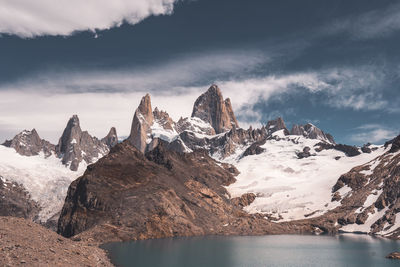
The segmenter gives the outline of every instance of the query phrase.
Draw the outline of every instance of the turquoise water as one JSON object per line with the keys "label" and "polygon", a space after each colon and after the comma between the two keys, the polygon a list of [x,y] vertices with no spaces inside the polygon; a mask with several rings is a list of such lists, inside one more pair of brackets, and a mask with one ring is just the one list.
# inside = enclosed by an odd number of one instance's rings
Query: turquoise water
{"label": "turquoise water", "polygon": [[400,251],[400,242],[363,235],[344,234],[335,236],[279,235],[275,236],[239,237],[204,237],[176,238],[116,243],[112,243],[102,246],[109,252],[112,262],[118,266],[162,267],[196,267],[273,266],[396,266],[400,266],[400,261],[385,259],[386,255],[394,251]]}

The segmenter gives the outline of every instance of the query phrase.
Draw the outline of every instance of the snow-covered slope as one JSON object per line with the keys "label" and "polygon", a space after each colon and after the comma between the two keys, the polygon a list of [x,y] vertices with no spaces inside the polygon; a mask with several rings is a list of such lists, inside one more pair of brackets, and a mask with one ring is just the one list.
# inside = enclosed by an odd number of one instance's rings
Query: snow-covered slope
{"label": "snow-covered slope", "polygon": [[[339,202],[331,202],[332,195],[331,190],[341,174],[348,172],[351,168],[367,162],[383,153],[384,149],[380,148],[369,154],[364,153],[354,157],[346,157],[344,153],[333,149],[317,152],[314,146],[321,141],[293,135],[285,136],[280,131],[273,134],[279,138],[267,140],[265,144],[260,146],[266,150],[261,154],[242,157],[242,153],[248,147],[244,146],[229,157],[222,160],[235,166],[241,172],[237,177],[237,182],[227,187],[233,198],[246,193],[253,193],[257,196],[254,202],[244,209],[251,213],[261,212],[280,221],[300,219],[321,215],[328,210],[336,207]],[[304,147],[309,147],[312,156],[305,158],[299,159],[297,153],[303,151]],[[342,194],[346,193],[343,187]]]}
{"label": "snow-covered slope", "polygon": [[24,156],[20,155],[12,148],[8,148],[4,146],[0,146],[0,175],[7,180],[15,182],[22,185],[30,194],[32,199],[38,202],[42,208],[39,214],[39,220],[45,222],[50,218],[61,210],[70,183],[82,174],[86,168],[86,164],[80,164],[78,171],[72,171],[61,163],[60,159],[53,155],[46,158],[43,153],[35,156]]}

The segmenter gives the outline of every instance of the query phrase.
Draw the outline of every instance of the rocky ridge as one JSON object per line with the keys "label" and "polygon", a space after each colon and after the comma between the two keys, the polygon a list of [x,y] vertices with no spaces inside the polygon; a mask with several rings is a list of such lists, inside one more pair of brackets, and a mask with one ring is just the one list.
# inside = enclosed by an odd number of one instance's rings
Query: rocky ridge
{"label": "rocky ridge", "polygon": [[175,123],[165,111],[152,110],[150,96],[146,95],[142,100],[133,117],[131,134],[128,140],[114,147],[109,154],[88,168],[84,175],[71,184],[58,224],[58,232],[64,236],[82,238],[95,238],[99,241],[142,239],[178,236],[216,234],[251,234],[316,232],[336,232],[340,213],[329,212],[322,216],[298,221],[271,224],[269,215],[256,213],[250,214],[242,210],[259,197],[250,193],[232,199],[224,187],[234,182],[238,172],[233,165],[217,163],[214,159],[223,159],[243,151],[239,156],[243,157],[265,153],[264,143],[269,140],[298,143],[300,137],[321,142],[315,148],[305,147],[296,155],[300,158],[316,156],[320,152],[327,149],[334,149],[352,156],[342,145],[336,145],[332,137],[311,124],[294,127],[302,131],[289,133],[282,118],[271,121],[265,126],[259,129],[250,128],[246,130],[236,127],[236,123],[231,123],[231,128],[220,133],[214,119],[220,117],[215,110],[221,111],[220,104],[211,101],[209,95],[218,95],[217,99],[223,99],[218,87],[213,86],[195,102],[194,117],[182,119]]}
{"label": "rocky ridge", "polygon": [[225,186],[234,182],[237,170],[229,164],[220,164],[210,157],[206,151],[196,151],[192,153],[180,153],[166,149],[166,142],[162,141],[151,151],[143,153],[126,141],[114,147],[109,154],[88,168],[84,175],[71,184],[58,224],[58,234],[84,240],[93,239],[100,243],[114,241],[184,236],[219,234],[266,234],[313,231],[312,227],[304,225],[300,227],[287,224],[278,225],[269,221],[259,214],[248,214],[241,209],[255,200],[251,194],[238,198],[230,198]]}
{"label": "rocky ridge", "polygon": [[221,92],[217,85],[214,84],[203,94],[195,101],[192,113],[192,117],[196,117],[210,124],[214,129],[217,134],[225,132],[235,127],[239,127],[239,125],[234,114],[231,104],[230,99],[228,98],[224,100]]}
{"label": "rocky ridge", "polygon": [[[239,127],[229,99],[224,99],[220,90],[217,85],[213,85],[195,101],[191,118],[180,118],[178,122],[174,122],[165,111],[159,111],[157,106],[153,112],[150,95],[144,96],[135,112],[132,122],[131,132],[128,141],[143,153],[152,149],[156,145],[152,140],[156,138],[169,142],[176,151],[185,152],[189,152],[200,149],[206,149],[215,158],[223,159],[231,155],[240,148],[248,145],[250,150],[259,144],[272,137],[274,133],[283,130],[283,136],[291,135],[282,118],[278,118],[267,122],[267,124],[259,129],[250,128],[246,130]],[[335,144],[332,136],[325,133],[312,124],[296,125],[292,128],[293,135],[303,136],[307,138],[320,140],[328,145]],[[243,154],[248,155],[249,151]],[[258,153],[262,150],[258,148]]]}
{"label": "rocky ridge", "polygon": [[18,134],[11,140],[6,140],[2,145],[13,148],[20,154],[26,156],[33,156],[38,155],[42,152],[46,158],[55,153],[55,147],[56,146],[45,140],[40,138],[36,130],[32,129],[31,131],[25,130]]}
{"label": "rocky ridge", "polygon": [[107,136],[100,140],[92,136],[86,131],[81,131],[79,119],[77,115],[73,115],[69,120],[57,145],[50,144],[50,142],[40,138],[36,130],[32,129],[31,131],[25,130],[15,136],[13,139],[6,141],[1,145],[12,148],[19,154],[25,156],[36,156],[42,153],[46,158],[52,156],[60,158],[62,163],[74,171],[78,169],[81,162],[88,164],[92,163],[101,157],[108,153],[109,149],[118,143],[118,139],[116,130],[113,126]]}
{"label": "rocky ridge", "polygon": [[61,158],[64,165],[68,166],[71,170],[76,171],[82,161],[88,164],[92,163],[103,156],[107,154],[111,146],[117,144],[117,137],[115,128],[112,128],[107,136],[101,140],[98,139],[92,136],[86,131],[81,130],[79,119],[77,115],[73,115],[68,122],[66,127],[56,147],[57,156]]}

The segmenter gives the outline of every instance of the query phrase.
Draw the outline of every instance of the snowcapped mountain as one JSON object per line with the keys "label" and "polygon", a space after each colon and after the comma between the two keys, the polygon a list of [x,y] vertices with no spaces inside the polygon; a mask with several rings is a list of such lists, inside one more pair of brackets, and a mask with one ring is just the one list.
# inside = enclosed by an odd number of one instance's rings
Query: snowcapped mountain
{"label": "snowcapped mountain", "polygon": [[[187,167],[188,158],[200,167],[205,153],[213,159],[207,160],[207,167],[218,172],[218,166],[235,175],[236,180],[218,191],[223,199],[231,203],[225,208],[231,210],[237,203],[250,217],[245,218],[253,223],[261,219],[283,224],[296,220],[302,221],[302,225],[315,225],[327,231],[359,231],[383,234],[399,235],[397,214],[400,210],[397,206],[397,170],[399,141],[395,139],[383,146],[366,145],[360,148],[336,143],[333,137],[312,124],[294,125],[289,132],[282,117],[270,121],[258,129],[241,129],[237,121],[229,99],[224,99],[218,86],[213,85],[196,100],[190,118],[181,118],[176,122],[164,111],[152,107],[150,94],[144,96],[133,116],[130,135],[116,151],[106,160],[115,173],[119,173],[114,157],[128,160],[123,151],[132,155],[145,166],[156,163],[167,167],[167,171],[174,169],[173,160],[164,157],[175,155],[184,155],[175,164]],[[87,166],[106,155],[119,141],[114,127],[107,136],[100,140],[81,130],[78,117],[72,116],[57,145],[52,145],[39,137],[35,130],[22,132],[12,140],[6,141],[0,151],[0,175],[5,179],[22,185],[41,208],[38,218],[41,222],[57,217],[69,184],[83,173]],[[97,205],[97,198],[83,200],[92,208],[106,209]],[[73,205],[83,204],[70,202],[64,205],[66,215],[73,211]],[[106,171],[103,183],[109,178],[105,167],[99,167],[99,175]],[[132,146],[140,152],[144,157],[137,155]],[[181,167],[177,173],[187,173]],[[83,225],[74,225],[79,229],[83,229]],[[205,191],[196,185],[195,190]],[[96,184],[96,190],[102,187]]]}
{"label": "snowcapped mountain", "polygon": [[[166,141],[170,144],[170,148],[180,152],[188,152],[204,149],[216,160],[225,163],[231,164],[237,168],[239,172],[236,182],[226,188],[233,198],[248,194],[255,194],[255,200],[243,209],[250,213],[261,214],[272,220],[279,222],[315,218],[343,205],[332,195],[332,188],[340,177],[357,166],[363,165],[388,152],[386,147],[381,146],[367,145],[362,148],[340,144],[336,144],[333,137],[310,123],[303,125],[294,125],[289,132],[282,118],[278,118],[269,122],[260,129],[240,129],[232,111],[224,105],[223,97],[218,87],[214,85],[196,100],[191,118],[182,118],[175,124],[165,111],[162,119],[168,122],[168,127],[156,121],[154,114],[159,113],[158,109],[152,112],[150,95],[146,95],[142,101],[134,116],[131,137],[141,138],[141,146],[131,143],[144,152],[153,150],[158,139]],[[139,133],[136,129],[146,129],[145,133]],[[341,194],[349,193],[344,189],[340,189]]]}
{"label": "snowcapped mountain", "polygon": [[83,163],[77,171],[72,171],[63,164],[58,157],[53,154],[47,157],[43,152],[33,156],[24,156],[17,153],[14,149],[3,146],[0,146],[0,173],[3,178],[3,186],[8,182],[13,182],[23,187],[29,193],[29,197],[40,205],[41,209],[39,212],[37,220],[42,222],[46,222],[60,211],[64,201],[69,184],[82,174],[87,167]]}
{"label": "snowcapped mountain", "polygon": [[78,116],[74,115],[69,121],[58,144],[54,145],[47,141],[40,138],[36,130],[25,130],[18,134],[11,140],[7,140],[0,148],[0,175],[3,181],[2,186],[5,191],[8,183],[15,184],[27,192],[26,198],[32,200],[37,203],[40,207],[35,219],[43,223],[51,219],[56,221],[64,201],[67,190],[71,182],[84,173],[88,164],[94,163],[109,152],[110,148],[114,146],[118,141],[115,128],[112,128],[107,136],[101,140],[91,136],[88,132],[81,130]]}

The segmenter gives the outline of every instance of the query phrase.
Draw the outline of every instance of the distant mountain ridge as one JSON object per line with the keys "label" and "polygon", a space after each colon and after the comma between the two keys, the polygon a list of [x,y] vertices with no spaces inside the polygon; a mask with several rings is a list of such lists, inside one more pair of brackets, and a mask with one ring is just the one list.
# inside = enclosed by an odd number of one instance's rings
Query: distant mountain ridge
{"label": "distant mountain ridge", "polygon": [[86,131],[81,131],[79,119],[77,115],[73,115],[69,120],[57,145],[50,144],[50,142],[40,138],[36,130],[32,129],[31,131],[25,130],[18,134],[12,140],[6,140],[2,145],[9,147],[14,148],[18,154],[25,156],[34,156],[43,153],[45,157],[49,157],[53,155],[61,159],[62,163],[74,171],[78,169],[81,162],[88,164],[92,163],[97,159],[105,155],[109,152],[110,148],[117,144],[118,140],[116,130],[113,126],[107,136],[100,140],[92,136]]}
{"label": "distant mountain ridge", "polygon": [[[14,202],[18,212],[11,213],[6,204],[1,206],[2,215],[13,214],[33,218],[36,212],[27,212],[27,207],[37,207],[39,220],[54,228],[57,224],[58,231],[66,236],[78,235],[99,238],[100,242],[118,239],[138,239],[185,235],[218,234],[252,234],[318,232],[336,232],[350,227],[354,217],[348,218],[342,214],[353,205],[362,205],[361,201],[370,194],[379,193],[381,186],[369,185],[362,190],[357,187],[351,188],[354,171],[383,155],[396,153],[399,142],[395,139],[382,146],[367,144],[362,147],[337,144],[332,136],[312,124],[294,125],[290,131],[281,117],[268,121],[259,128],[240,128],[229,99],[225,99],[217,85],[212,85],[207,91],[198,97],[194,103],[192,116],[174,121],[167,112],[152,106],[150,94],[146,94],[133,114],[130,133],[126,140],[118,142],[116,130],[113,126],[105,138],[99,139],[82,130],[77,115],[71,117],[56,146],[40,138],[36,130],[22,132],[6,142],[0,152],[13,158],[4,167],[0,161],[0,173],[3,177],[4,195],[10,198],[24,198]],[[396,230],[395,216],[398,210],[391,207],[389,219],[380,218],[382,222],[374,233],[382,233],[386,222]],[[395,178],[390,177],[388,183],[395,191],[387,189],[386,203],[393,203],[392,198],[396,192]],[[36,162],[24,172],[17,172],[23,154],[24,163],[29,163],[30,156]],[[374,209],[370,208],[360,216],[359,223],[370,222]],[[21,186],[9,193],[6,187],[14,181],[22,181]],[[361,197],[354,200],[346,189]],[[43,173],[33,173],[40,166]],[[32,173],[37,176],[38,180],[30,178]],[[48,192],[41,182],[48,184]],[[51,167],[47,174],[46,164]],[[199,214],[209,218],[205,221]],[[398,235],[393,229],[392,235]]]}

